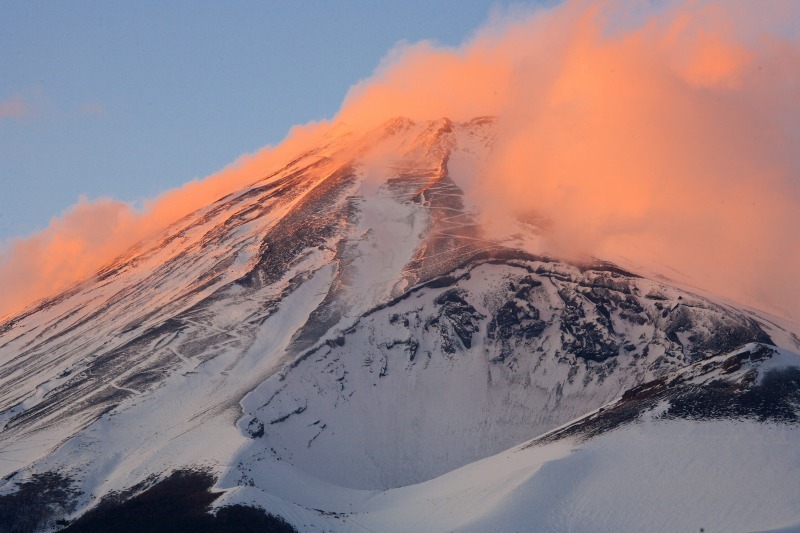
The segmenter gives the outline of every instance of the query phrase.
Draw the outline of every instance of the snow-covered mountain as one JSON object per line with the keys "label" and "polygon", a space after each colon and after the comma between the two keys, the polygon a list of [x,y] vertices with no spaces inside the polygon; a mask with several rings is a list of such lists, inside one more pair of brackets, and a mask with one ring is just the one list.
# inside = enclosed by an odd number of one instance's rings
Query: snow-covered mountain
{"label": "snow-covered mountain", "polygon": [[214,520],[267,520],[252,507],[282,517],[299,530],[672,530],[685,528],[760,529],[800,526],[798,421],[800,359],[796,325],[597,260],[569,264],[547,255],[540,243],[546,228],[524,221],[516,234],[501,238],[487,233],[464,191],[472,187],[495,139],[495,120],[484,116],[467,123],[392,121],[370,133],[335,129],[320,145],[165,229],[81,283],[0,324],[0,517],[10,530],[98,528],[169,487],[209,495],[193,520],[209,505],[221,510]]}

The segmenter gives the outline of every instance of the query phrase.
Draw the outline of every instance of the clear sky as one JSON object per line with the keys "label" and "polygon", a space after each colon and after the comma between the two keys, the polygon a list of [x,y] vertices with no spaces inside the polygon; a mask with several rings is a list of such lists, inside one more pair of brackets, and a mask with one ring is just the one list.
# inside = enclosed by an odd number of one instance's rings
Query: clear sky
{"label": "clear sky", "polygon": [[82,1],[0,1],[0,242],[44,228],[52,215],[59,215],[84,194],[90,199],[107,196],[135,203],[194,178],[210,175],[243,154],[280,141],[291,126],[334,115],[349,87],[372,72],[384,55],[398,42],[430,39],[445,45],[457,45],[470,36],[502,2],[489,0],[337,1],[160,1],[122,2]]}

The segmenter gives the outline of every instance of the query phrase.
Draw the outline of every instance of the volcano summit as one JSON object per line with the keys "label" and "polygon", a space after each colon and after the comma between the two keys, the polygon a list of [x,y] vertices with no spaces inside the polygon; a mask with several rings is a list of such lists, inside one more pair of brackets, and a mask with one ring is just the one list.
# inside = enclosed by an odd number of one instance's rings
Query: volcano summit
{"label": "volcano summit", "polygon": [[372,531],[671,530],[744,530],[800,527],[800,343],[797,324],[598,259],[563,261],[546,252],[549,220],[529,217],[501,236],[489,230],[468,195],[496,140],[496,119],[484,116],[467,122],[393,120],[367,133],[337,128],[316,146],[292,157],[130,249],[96,274],[0,323],[0,521],[6,530],[97,530],[110,526],[219,529]]}

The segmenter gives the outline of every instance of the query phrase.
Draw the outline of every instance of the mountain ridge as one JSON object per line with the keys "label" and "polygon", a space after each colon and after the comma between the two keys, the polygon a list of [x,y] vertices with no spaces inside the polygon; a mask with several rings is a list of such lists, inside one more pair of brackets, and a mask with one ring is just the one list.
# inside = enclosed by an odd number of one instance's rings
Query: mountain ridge
{"label": "mountain ridge", "polygon": [[[59,475],[69,479],[70,497],[39,527],[54,530],[56,520],[75,520],[106,498],[187,468],[208,471],[224,494],[214,506],[249,504],[284,517],[295,526],[358,530],[358,519],[346,514],[378,494],[411,494],[415,487],[432,487],[514,447],[578,419],[651,381],[758,342],[797,351],[796,333],[762,315],[652,279],[601,260],[564,262],[537,248],[548,228],[522,222],[519,233],[504,237],[488,234],[464,191],[476,182],[475,170],[492,150],[495,121],[485,117],[459,124],[445,119],[420,123],[398,118],[373,131],[360,134],[343,130],[247,186],[178,221],[103,268],[96,275],[0,324],[0,497],[9,497],[36,476]],[[382,513],[366,506],[363,511],[375,527]],[[505,506],[505,488],[489,499]],[[397,530],[410,525],[393,514]],[[462,527],[445,520],[442,529]]]}

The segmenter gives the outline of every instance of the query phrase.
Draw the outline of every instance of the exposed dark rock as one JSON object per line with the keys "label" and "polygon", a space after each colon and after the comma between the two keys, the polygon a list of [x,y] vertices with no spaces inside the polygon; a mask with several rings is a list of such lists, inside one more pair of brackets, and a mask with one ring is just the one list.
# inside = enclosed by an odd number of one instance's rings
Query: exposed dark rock
{"label": "exposed dark rock", "polygon": [[283,519],[270,514],[259,508],[240,505],[234,505],[220,508],[215,515],[210,513],[212,503],[223,493],[211,491],[215,478],[210,474],[202,471],[180,470],[136,495],[116,494],[106,497],[94,508],[66,527],[65,532],[129,532],[156,531],[185,532],[292,532],[297,531]]}
{"label": "exposed dark rock", "polygon": [[440,307],[439,317],[427,323],[432,326],[438,326],[442,339],[442,350],[449,354],[454,354],[457,346],[450,334],[451,329],[464,348],[471,348],[471,336],[479,330],[479,323],[484,317],[470,304],[465,300],[463,291],[456,289],[450,289],[437,297],[433,302]]}
{"label": "exposed dark rock", "polygon": [[[663,313],[666,319],[664,329],[667,339],[679,345],[684,345],[680,338],[679,333],[687,333],[686,339],[690,344],[683,347],[694,355],[692,359],[696,360],[708,355],[716,355],[729,352],[749,342],[772,344],[772,340],[760,327],[756,322],[743,316],[732,315],[725,315],[715,310],[693,308],[682,304],[678,304],[670,310],[664,308]],[[704,320],[711,322],[710,327],[696,328],[696,324]]]}
{"label": "exposed dark rock", "polygon": [[765,373],[758,385],[746,382],[755,378],[751,373],[743,382],[716,380],[706,385],[689,387],[671,399],[669,408],[665,414],[665,418],[682,418],[700,420],[727,418],[748,418],[763,422],[768,421],[788,423],[798,423],[800,407],[800,368],[791,367],[783,369],[774,369]]}
{"label": "exposed dark rock", "polygon": [[407,317],[399,315],[400,314],[394,314],[392,315],[391,315],[389,320],[390,324],[394,324],[401,323],[404,327],[408,328],[409,326],[409,321]]}
{"label": "exposed dark rock", "polygon": [[547,324],[540,319],[539,311],[531,305],[522,308],[516,301],[510,300],[500,308],[489,323],[487,330],[487,335],[489,339],[509,340],[513,337],[518,337],[529,339],[539,336],[546,328]]}
{"label": "exposed dark rock", "polygon": [[[756,368],[733,375],[742,369],[743,363],[758,363],[773,356],[774,352],[771,347],[757,344],[748,349],[720,360],[698,362],[670,376],[664,376],[627,390],[618,401],[566,427],[547,434],[533,441],[530,445],[550,442],[572,436],[585,440],[635,421],[643,414],[663,402],[667,403],[665,411],[660,417],[666,419],[712,420],[717,419],[746,419],[764,422],[800,424],[800,367],[788,367],[763,371]],[[718,370],[722,370],[722,377],[711,379],[701,384],[695,384],[687,378],[702,376]]]}
{"label": "exposed dark rock", "polygon": [[288,413],[270,421],[270,425],[275,424],[282,422],[286,420],[293,415],[302,413],[306,410],[307,406],[304,405],[299,407],[292,411]]}
{"label": "exposed dark rock", "polygon": [[619,315],[621,319],[625,320],[632,323],[640,326],[645,324],[649,322],[648,317],[637,314],[630,313],[626,311],[622,311]]}
{"label": "exposed dark rock", "polygon": [[405,347],[408,353],[409,357],[409,361],[413,361],[415,359],[419,346],[419,342],[414,338],[412,337],[407,340],[394,340],[389,342],[385,345],[387,349],[391,349],[399,345]]}
{"label": "exposed dark rock", "polygon": [[595,305],[595,310],[599,316],[596,320],[587,319],[587,315],[576,295],[572,296],[565,290],[560,290],[559,294],[565,305],[562,314],[560,327],[565,334],[563,338],[563,345],[566,351],[582,359],[597,361],[603,361],[611,357],[618,355],[620,343],[615,340],[614,332],[609,319],[610,315],[608,311],[603,312],[598,309],[599,304]]}
{"label": "exposed dark rock", "polygon": [[34,474],[30,480],[19,484],[15,492],[0,496],[0,530],[9,533],[24,533],[46,529],[53,529],[58,527],[60,521],[67,515],[75,509],[76,500],[80,493],[73,488],[71,480],[62,474],[49,472],[40,474]]}
{"label": "exposed dark rock", "polygon": [[252,438],[258,438],[263,437],[265,433],[264,424],[256,418],[253,418],[248,425],[246,429],[248,435]]}
{"label": "exposed dark rock", "polygon": [[342,334],[333,339],[327,340],[326,343],[328,346],[332,348],[338,346],[344,346],[345,342],[345,338]]}

